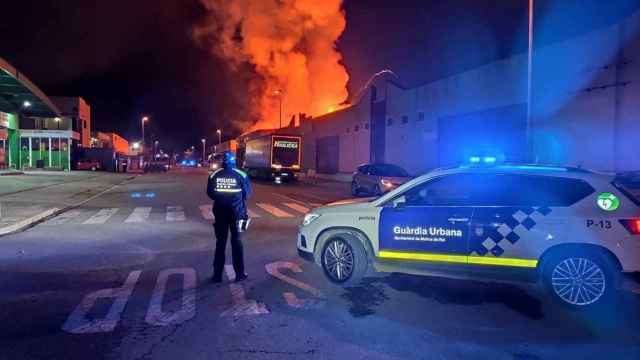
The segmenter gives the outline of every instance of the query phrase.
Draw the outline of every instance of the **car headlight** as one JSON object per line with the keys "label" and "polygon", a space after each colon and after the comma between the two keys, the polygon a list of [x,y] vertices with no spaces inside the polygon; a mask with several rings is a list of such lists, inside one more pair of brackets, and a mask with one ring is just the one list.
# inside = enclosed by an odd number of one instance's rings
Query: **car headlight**
{"label": "car headlight", "polygon": [[302,224],[303,226],[307,226],[321,216],[318,214],[312,213],[308,213],[310,214],[306,214],[303,220]]}

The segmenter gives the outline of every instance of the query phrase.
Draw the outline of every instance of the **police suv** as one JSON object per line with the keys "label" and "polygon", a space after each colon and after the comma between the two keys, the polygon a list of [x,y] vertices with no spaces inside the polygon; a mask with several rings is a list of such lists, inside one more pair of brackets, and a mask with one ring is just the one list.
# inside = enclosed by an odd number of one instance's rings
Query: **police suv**
{"label": "police suv", "polygon": [[512,280],[536,280],[558,301],[576,309],[587,309],[611,300],[624,275],[640,272],[640,201],[617,177],[576,168],[523,165],[495,164],[491,166],[467,166],[436,170],[419,177],[376,199],[349,200],[318,208],[307,214],[299,230],[297,245],[299,255],[320,265],[330,281],[346,286],[357,284],[371,266],[377,271],[464,278],[484,278]]}

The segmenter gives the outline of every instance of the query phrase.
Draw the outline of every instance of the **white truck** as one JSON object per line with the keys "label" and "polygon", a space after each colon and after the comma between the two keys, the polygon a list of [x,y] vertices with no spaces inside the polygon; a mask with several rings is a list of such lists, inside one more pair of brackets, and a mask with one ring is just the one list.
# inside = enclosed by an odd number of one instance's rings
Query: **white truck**
{"label": "white truck", "polygon": [[242,137],[238,143],[238,163],[252,178],[263,178],[275,180],[277,182],[284,182],[294,180],[297,172],[301,171],[302,166],[301,162],[302,152],[302,137],[297,135],[287,135],[258,132]]}

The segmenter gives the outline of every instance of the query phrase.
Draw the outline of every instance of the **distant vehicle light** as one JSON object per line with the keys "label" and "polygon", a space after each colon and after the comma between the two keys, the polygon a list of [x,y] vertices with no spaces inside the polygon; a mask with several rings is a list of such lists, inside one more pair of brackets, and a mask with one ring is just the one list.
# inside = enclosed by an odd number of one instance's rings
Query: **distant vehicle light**
{"label": "distant vehicle light", "polygon": [[277,170],[278,170],[282,169],[282,165],[278,164],[272,164],[272,167]]}
{"label": "distant vehicle light", "polygon": [[214,170],[218,169],[218,165],[219,164],[215,163],[211,165],[211,168]]}

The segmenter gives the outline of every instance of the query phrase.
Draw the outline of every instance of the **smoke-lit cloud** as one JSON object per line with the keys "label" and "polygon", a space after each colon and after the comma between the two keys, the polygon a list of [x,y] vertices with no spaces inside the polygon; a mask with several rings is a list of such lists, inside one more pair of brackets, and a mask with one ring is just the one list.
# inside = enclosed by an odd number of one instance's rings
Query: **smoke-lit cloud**
{"label": "smoke-lit cloud", "polygon": [[[194,38],[200,45],[207,46],[215,56],[224,58],[236,74],[238,83],[248,81],[248,85],[239,83],[235,95],[241,98],[238,102],[247,104],[244,113],[237,115],[245,118],[238,121],[243,126],[254,129],[279,127],[280,95],[283,103],[283,125],[287,125],[292,115],[302,113],[317,115],[325,113],[340,106],[348,97],[346,86],[350,76],[341,62],[343,58],[334,45],[346,27],[345,14],[341,8],[343,0],[241,0],[237,1],[217,0],[200,0],[210,14],[205,21],[194,27]],[[246,76],[248,63],[254,76]]]}

